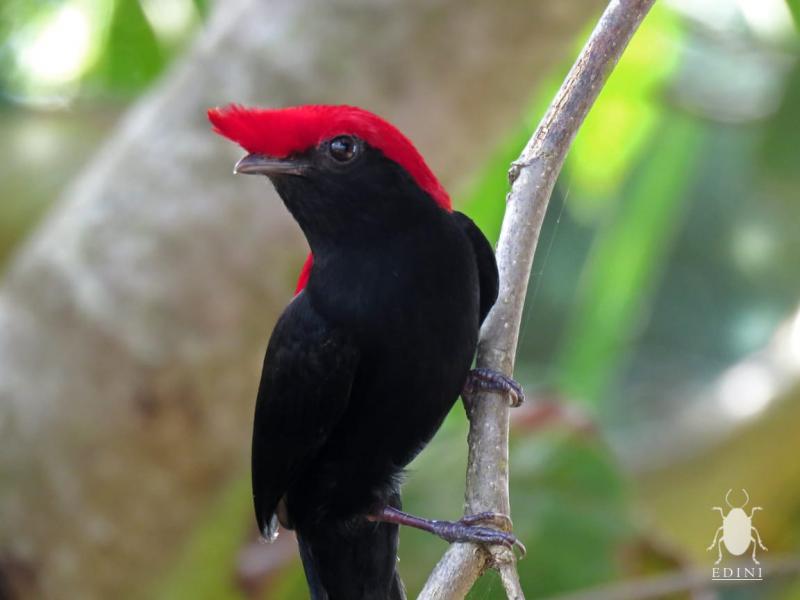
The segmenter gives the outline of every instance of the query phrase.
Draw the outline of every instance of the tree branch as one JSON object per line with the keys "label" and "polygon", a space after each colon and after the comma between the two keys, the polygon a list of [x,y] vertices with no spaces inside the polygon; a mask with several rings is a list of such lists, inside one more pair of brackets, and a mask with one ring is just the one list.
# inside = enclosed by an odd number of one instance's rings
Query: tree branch
{"label": "tree branch", "polygon": [[[731,587],[752,583],[752,580],[742,579],[712,580],[711,568],[707,566],[681,570],[598,586],[592,589],[584,590],[550,598],[550,600],[655,600],[686,592],[702,594],[720,586]],[[795,576],[800,570],[800,557],[790,555],[763,561],[762,572],[772,581],[790,576]],[[728,568],[737,569],[754,568],[753,562],[745,560],[726,564]]]}
{"label": "tree branch", "polygon": [[[655,0],[611,0],[538,127],[509,173],[511,187],[496,253],[500,276],[500,292],[498,301],[482,327],[476,366],[497,370],[510,375],[513,371],[522,312],[534,254],[550,196],[572,140],[635,31]],[[466,405],[470,423],[466,497],[467,514],[490,510],[510,514],[508,487],[508,433],[509,407],[498,402],[488,394],[480,394]],[[514,553],[504,548],[483,549],[469,544],[452,545],[435,568],[419,597],[423,600],[462,598],[488,566],[498,567],[509,599],[523,598],[516,570]]]}

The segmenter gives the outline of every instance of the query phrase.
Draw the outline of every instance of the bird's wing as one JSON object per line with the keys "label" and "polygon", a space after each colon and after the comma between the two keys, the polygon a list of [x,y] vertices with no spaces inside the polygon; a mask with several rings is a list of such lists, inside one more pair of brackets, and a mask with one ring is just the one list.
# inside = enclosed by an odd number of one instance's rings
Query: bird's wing
{"label": "bird's wing", "polygon": [[252,450],[252,482],[256,515],[260,530],[267,537],[272,537],[276,524],[273,516],[281,499],[309,461],[315,456],[345,412],[358,359],[358,350],[348,334],[329,325],[312,307],[305,292],[301,292],[286,309],[276,325],[267,349],[256,405]]}
{"label": "bird's wing", "polygon": [[469,238],[472,244],[478,268],[480,295],[480,321],[482,322],[497,299],[499,288],[499,277],[494,252],[489,242],[480,230],[469,217],[457,211],[453,211],[453,215],[456,221]]}

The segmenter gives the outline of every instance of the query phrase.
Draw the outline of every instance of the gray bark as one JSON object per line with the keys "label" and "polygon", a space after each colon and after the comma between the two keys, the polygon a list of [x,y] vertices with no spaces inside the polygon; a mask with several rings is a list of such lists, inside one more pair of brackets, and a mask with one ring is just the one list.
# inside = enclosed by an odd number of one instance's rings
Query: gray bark
{"label": "gray bark", "polygon": [[58,206],[15,258],[0,289],[0,576],[22,597],[77,598],[139,596],[168,565],[217,489],[246,469],[251,411],[262,353],[272,322],[288,297],[305,251],[302,239],[268,185],[254,178],[233,179],[230,168],[240,152],[209,132],[204,109],[230,101],[276,105],[312,102],[356,103],[387,116],[412,137],[447,185],[473,172],[525,110],[537,78],[561,59],[593,2],[580,0],[535,5],[525,2],[383,2],[230,0],[219,5],[191,51],[124,118],[103,149],[60,198]]}

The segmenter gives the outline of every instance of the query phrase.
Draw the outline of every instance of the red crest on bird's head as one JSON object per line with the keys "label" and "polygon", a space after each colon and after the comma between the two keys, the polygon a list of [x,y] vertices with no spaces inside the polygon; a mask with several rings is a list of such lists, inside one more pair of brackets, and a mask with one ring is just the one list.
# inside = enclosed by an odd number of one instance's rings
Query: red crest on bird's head
{"label": "red crest on bird's head", "polygon": [[[208,117],[217,133],[237,143],[250,153],[261,154],[277,158],[284,158],[296,153],[305,151],[339,135],[351,135],[359,138],[404,168],[422,190],[428,193],[439,206],[448,211],[452,210],[450,197],[409,139],[393,125],[380,117],[361,108],[343,105],[309,105],[277,109],[251,108],[233,104],[223,108],[213,108],[208,111]],[[313,265],[313,256],[309,255],[302,269],[296,289],[297,294],[305,287]]]}
{"label": "red crest on bird's head", "polygon": [[404,168],[420,187],[431,196],[438,205],[447,210],[451,210],[451,199],[409,139],[393,125],[380,117],[361,108],[343,105],[309,105],[277,109],[250,108],[233,104],[223,108],[216,108],[208,110],[208,117],[217,133],[237,143],[249,152],[280,158],[309,149],[338,135],[351,135],[359,138]]}

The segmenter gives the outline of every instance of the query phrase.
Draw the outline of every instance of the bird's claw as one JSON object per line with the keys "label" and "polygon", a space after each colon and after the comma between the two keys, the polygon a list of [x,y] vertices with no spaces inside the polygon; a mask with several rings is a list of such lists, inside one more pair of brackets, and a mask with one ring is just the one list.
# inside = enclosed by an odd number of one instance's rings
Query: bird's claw
{"label": "bird's claw", "polygon": [[483,512],[471,515],[467,515],[458,521],[436,521],[433,532],[438,536],[451,543],[461,542],[485,545],[501,545],[512,550],[517,549],[522,559],[527,551],[523,543],[512,532],[478,525],[478,523],[488,523],[506,529],[510,529],[511,521],[507,515],[491,512]]}
{"label": "bird's claw", "polygon": [[494,370],[485,368],[477,368],[470,371],[463,388],[462,395],[470,396],[479,391],[488,391],[503,394],[508,398],[510,406],[515,407],[521,406],[525,399],[524,389],[514,379]]}

